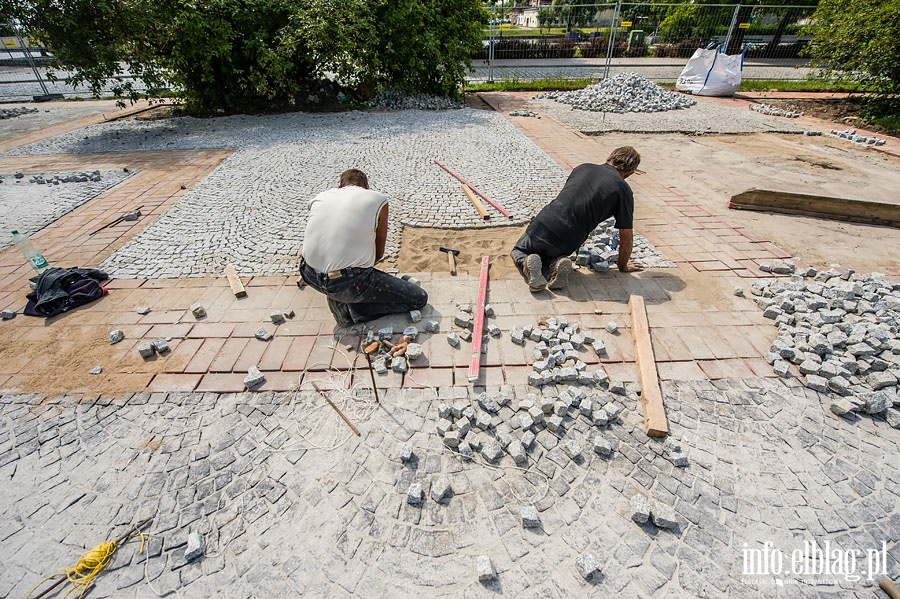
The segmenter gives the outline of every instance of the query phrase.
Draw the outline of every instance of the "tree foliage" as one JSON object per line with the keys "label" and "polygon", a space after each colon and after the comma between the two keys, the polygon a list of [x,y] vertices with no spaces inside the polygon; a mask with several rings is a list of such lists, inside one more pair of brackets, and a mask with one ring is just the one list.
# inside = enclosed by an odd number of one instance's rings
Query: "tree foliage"
{"label": "tree foliage", "polygon": [[[659,28],[660,36],[664,39],[684,39],[689,38],[703,44],[725,35],[729,30],[731,23],[752,23],[760,17],[765,16],[778,18],[778,24],[771,43],[771,49],[775,50],[786,27],[808,15],[819,0],[742,0],[740,7],[735,16],[735,5],[724,3],[719,0],[697,0],[684,4],[673,4],[668,0],[651,0],[651,10],[662,19]],[[746,29],[735,27],[725,52],[732,54],[741,52],[744,42]]]}
{"label": "tree foliage", "polygon": [[121,96],[139,97],[126,71],[153,90],[172,87],[184,95],[187,110],[197,113],[279,110],[302,105],[316,85],[341,85],[351,92],[374,93],[380,86],[440,95],[457,95],[471,57],[479,47],[482,10],[479,0],[185,0],[0,0],[0,16],[13,17],[31,37],[40,39],[54,55],[60,67],[71,71],[71,82],[88,86],[96,93],[110,80],[119,82],[114,91]]}
{"label": "tree foliage", "polygon": [[828,75],[838,80],[860,82],[877,93],[868,108],[872,116],[900,115],[900,0],[822,0],[813,16],[809,30],[813,35],[813,40],[806,51],[815,65]]}

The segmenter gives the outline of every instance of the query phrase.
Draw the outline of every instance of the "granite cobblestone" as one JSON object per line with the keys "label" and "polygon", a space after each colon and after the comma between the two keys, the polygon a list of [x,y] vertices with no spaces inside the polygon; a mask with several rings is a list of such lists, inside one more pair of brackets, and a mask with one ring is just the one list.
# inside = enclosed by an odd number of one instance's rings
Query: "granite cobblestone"
{"label": "granite cobblestone", "polygon": [[[476,581],[475,556],[490,555],[505,593],[522,583],[563,596],[636,592],[648,596],[753,596],[740,572],[742,543],[757,547],[767,539],[791,551],[790,538],[840,541],[864,550],[887,540],[890,552],[900,526],[894,483],[900,480],[895,450],[875,421],[861,420],[852,426],[821,408],[820,401],[779,380],[712,382],[663,382],[673,436],[691,460],[685,469],[671,465],[660,442],[643,436],[639,410],[624,409],[620,424],[602,432],[619,445],[606,459],[591,451],[595,430],[569,427],[563,440],[579,444],[585,462],[574,464],[558,439],[549,448],[535,442],[525,471],[505,451],[495,467],[478,458],[468,462],[444,447],[434,428],[440,403],[476,406],[480,389],[449,388],[392,392],[378,410],[335,396],[364,432],[359,441],[310,394],[171,395],[141,405],[140,412],[111,409],[113,398],[49,408],[30,396],[0,395],[3,414],[26,414],[18,408],[31,405],[33,417],[27,428],[9,417],[0,420],[0,435],[7,434],[10,450],[37,443],[37,447],[0,470],[14,482],[0,488],[0,541],[25,550],[12,552],[0,574],[0,589],[21,596],[39,577],[80,556],[84,545],[118,531],[145,514],[152,515],[148,570],[156,588],[194,596],[226,586],[249,597],[276,591],[263,581],[280,580],[295,593],[313,589],[364,593],[348,579],[366,574],[374,590],[390,579],[392,592],[468,594]],[[60,461],[81,457],[83,472],[96,472],[96,478],[53,474],[58,481],[44,498],[34,494],[39,476],[57,464],[42,463],[41,449],[60,435],[42,436],[65,422],[79,422],[78,450]],[[119,564],[98,579],[97,593],[146,597],[142,557],[127,543]],[[638,491],[669,510],[678,527],[673,532],[630,522],[629,500]],[[190,530],[203,534],[208,553],[195,564],[174,569]],[[534,390],[524,387],[483,389],[492,397],[507,393],[512,416]],[[603,571],[589,583],[579,573],[575,560],[590,553]],[[544,532],[521,529],[519,508],[534,504]],[[168,454],[147,440],[182,434],[186,428],[199,432],[191,441],[168,445]],[[423,506],[407,505],[405,495],[413,481],[423,485]],[[799,444],[782,444],[800,427],[819,433]],[[256,408],[271,410],[274,427],[249,421]],[[430,493],[441,478],[454,489],[436,504]],[[392,423],[415,415],[425,423],[412,433]],[[115,439],[101,440],[85,423],[116,431]],[[52,535],[72,518],[83,523],[66,536]],[[809,595],[827,597],[836,587],[813,584]],[[402,462],[399,449],[407,442],[418,459]],[[756,408],[772,411],[763,421],[744,416]],[[272,433],[284,436],[280,449],[263,442]],[[731,417],[742,424],[727,430],[716,424]],[[852,593],[863,593],[864,587],[840,581]],[[890,576],[900,573],[895,559],[888,564]],[[200,429],[184,426],[202,415]],[[267,559],[259,562],[257,546],[267,551]],[[549,555],[561,568],[547,567]]]}

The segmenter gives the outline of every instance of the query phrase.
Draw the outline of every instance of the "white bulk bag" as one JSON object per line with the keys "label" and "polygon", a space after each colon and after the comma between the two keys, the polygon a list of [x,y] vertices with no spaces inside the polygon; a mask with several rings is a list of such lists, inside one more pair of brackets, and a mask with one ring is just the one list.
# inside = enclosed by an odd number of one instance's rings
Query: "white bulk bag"
{"label": "white bulk bag", "polygon": [[698,48],[685,66],[676,83],[677,90],[703,96],[731,96],[739,89],[741,81],[741,74],[744,54],[728,55],[724,54],[724,48],[718,48],[710,49]]}

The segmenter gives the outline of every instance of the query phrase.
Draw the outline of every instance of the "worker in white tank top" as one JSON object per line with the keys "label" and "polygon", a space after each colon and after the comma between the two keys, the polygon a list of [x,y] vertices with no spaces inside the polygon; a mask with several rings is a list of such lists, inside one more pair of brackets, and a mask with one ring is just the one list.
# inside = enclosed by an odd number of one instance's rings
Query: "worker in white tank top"
{"label": "worker in white tank top", "polygon": [[301,258],[301,275],[305,282],[328,297],[328,305],[340,327],[347,327],[388,314],[404,312],[422,308],[427,302],[427,294],[418,286],[373,268],[384,255],[388,228],[388,198],[382,194],[369,189],[367,175],[358,169],[349,169],[341,174],[339,187],[320,193],[308,203],[309,212]]}

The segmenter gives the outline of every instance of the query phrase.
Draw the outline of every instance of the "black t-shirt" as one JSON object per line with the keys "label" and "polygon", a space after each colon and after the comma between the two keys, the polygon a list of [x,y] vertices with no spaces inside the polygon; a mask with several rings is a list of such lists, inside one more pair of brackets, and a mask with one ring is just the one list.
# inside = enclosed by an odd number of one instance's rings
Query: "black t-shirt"
{"label": "black t-shirt", "polygon": [[561,255],[567,255],[577,250],[599,223],[614,215],[617,229],[633,229],[634,200],[631,189],[615,168],[609,165],[581,164],[574,169],[557,197],[543,208],[531,222],[524,233],[530,238],[557,248],[561,251]]}

